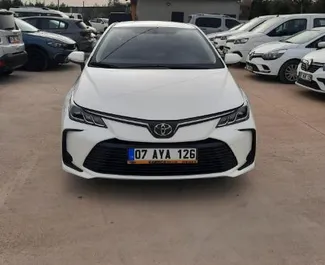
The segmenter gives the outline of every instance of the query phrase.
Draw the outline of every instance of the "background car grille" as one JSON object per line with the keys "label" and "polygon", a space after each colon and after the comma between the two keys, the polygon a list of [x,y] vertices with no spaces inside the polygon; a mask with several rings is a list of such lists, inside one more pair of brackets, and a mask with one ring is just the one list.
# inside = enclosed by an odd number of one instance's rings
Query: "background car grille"
{"label": "background car grille", "polygon": [[317,83],[318,82],[312,81],[307,81],[300,78],[297,79],[297,83],[298,83],[305,86],[309,87],[316,90],[321,90]]}
{"label": "background car grille", "polygon": [[306,63],[302,62],[301,67],[302,70],[308,72],[313,73],[315,72],[323,66],[317,65],[313,65],[315,64],[310,65],[310,66],[307,70],[307,66]]}
{"label": "background car grille", "polygon": [[[151,176],[185,175],[205,174],[225,172],[237,166],[237,160],[229,146],[226,143],[212,139],[208,139],[203,141],[172,144],[142,143],[126,142],[115,139],[113,140],[103,141],[98,144],[91,150],[84,163],[84,167],[98,173],[105,174]],[[156,164],[146,165],[127,165],[127,148],[198,148],[198,164],[184,164],[166,165],[164,164],[160,165]]]}
{"label": "background car grille", "polygon": [[65,49],[68,50],[75,50],[76,48],[76,44],[69,44],[65,46]]}

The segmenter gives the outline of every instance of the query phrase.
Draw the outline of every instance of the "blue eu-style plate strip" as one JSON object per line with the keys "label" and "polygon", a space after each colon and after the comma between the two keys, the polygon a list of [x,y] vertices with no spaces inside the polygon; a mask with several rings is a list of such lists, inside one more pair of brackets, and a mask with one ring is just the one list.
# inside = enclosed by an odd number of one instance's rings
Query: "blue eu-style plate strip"
{"label": "blue eu-style plate strip", "polygon": [[130,161],[134,161],[134,151],[135,149],[134,148],[130,148],[129,150],[128,148],[128,160]]}

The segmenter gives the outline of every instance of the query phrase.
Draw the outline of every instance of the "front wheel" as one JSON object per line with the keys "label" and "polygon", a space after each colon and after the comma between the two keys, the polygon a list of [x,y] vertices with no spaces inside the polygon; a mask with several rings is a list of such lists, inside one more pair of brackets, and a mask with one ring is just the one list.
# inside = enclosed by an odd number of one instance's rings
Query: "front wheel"
{"label": "front wheel", "polygon": [[285,63],[284,63],[279,72],[279,78],[281,82],[288,84],[293,84],[296,82],[297,76],[297,70],[299,62],[298,60],[291,60]]}
{"label": "front wheel", "polygon": [[26,70],[31,71],[38,71],[38,72],[46,70],[48,67],[49,66],[48,57],[46,53],[40,49],[36,48],[29,48],[27,49],[28,57],[28,61],[24,66]]}

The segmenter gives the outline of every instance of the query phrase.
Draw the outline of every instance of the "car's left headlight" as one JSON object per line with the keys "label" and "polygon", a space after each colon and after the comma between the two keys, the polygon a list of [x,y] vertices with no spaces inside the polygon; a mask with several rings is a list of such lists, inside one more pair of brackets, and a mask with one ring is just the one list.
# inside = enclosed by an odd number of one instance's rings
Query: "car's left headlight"
{"label": "car's left headlight", "polygon": [[101,117],[98,116],[91,113],[90,113],[74,103],[72,98],[70,99],[69,112],[69,118],[74,121],[100,127],[107,128],[106,124],[104,122]]}
{"label": "car's left headlight", "polygon": [[241,39],[236,39],[234,42],[234,44],[243,44],[248,43],[246,42],[250,39],[248,38],[243,38]]}
{"label": "car's left headlight", "polygon": [[48,45],[55,48],[64,48],[68,46],[68,44],[60,42],[50,41],[46,43],[48,44],[46,45]]}
{"label": "car's left headlight", "polygon": [[268,53],[262,55],[262,58],[265,60],[275,60],[281,57],[286,51],[287,50],[278,50],[280,51],[276,51]]}
{"label": "car's left headlight", "polygon": [[244,105],[239,108],[234,112],[230,114],[224,115],[226,116],[221,117],[217,126],[217,128],[226,126],[231,125],[237,124],[238,123],[243,122],[249,119],[250,115],[249,103],[248,100],[246,100]]}

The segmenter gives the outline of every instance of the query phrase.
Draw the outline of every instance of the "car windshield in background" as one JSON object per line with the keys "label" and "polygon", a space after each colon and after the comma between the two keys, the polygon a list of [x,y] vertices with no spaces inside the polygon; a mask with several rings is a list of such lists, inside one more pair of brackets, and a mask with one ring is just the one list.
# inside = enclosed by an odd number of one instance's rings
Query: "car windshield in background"
{"label": "car windshield in background", "polygon": [[0,10],[0,30],[14,30],[16,27],[13,14],[12,14],[8,12],[1,12]]}
{"label": "car windshield in background", "polygon": [[224,68],[224,64],[207,41],[197,29],[184,29],[169,27],[117,27],[111,29],[99,45],[90,61],[90,66],[120,68],[167,68],[190,69],[199,69]]}
{"label": "car windshield in background", "polygon": [[251,20],[244,24],[241,28],[241,30],[245,31],[249,30],[252,26],[261,24],[262,22],[263,21],[259,18],[255,18]]}
{"label": "car windshield in background", "polygon": [[38,32],[40,30],[30,24],[20,19],[17,19],[16,17],[15,21],[18,27],[19,28],[20,28],[22,32],[30,32],[30,33],[34,32]]}
{"label": "car windshield in background", "polygon": [[320,36],[321,32],[317,30],[308,30],[299,33],[291,37],[284,40],[284,42],[292,43],[297,44],[303,44],[313,40],[314,39],[319,36]]}
{"label": "car windshield in background", "polygon": [[262,33],[266,31],[264,30],[267,30],[272,26],[276,24],[282,20],[282,18],[280,17],[275,17],[277,18],[273,18],[266,21],[252,30],[252,32]]}

